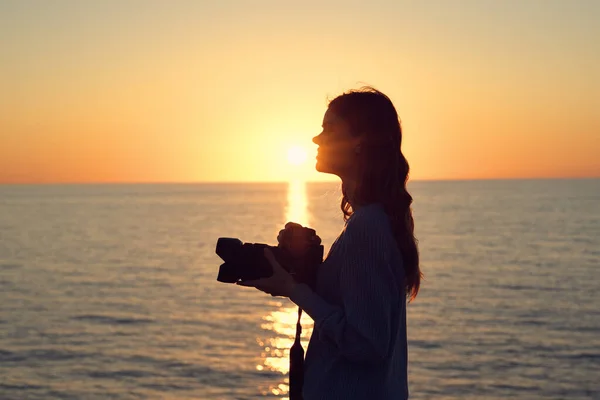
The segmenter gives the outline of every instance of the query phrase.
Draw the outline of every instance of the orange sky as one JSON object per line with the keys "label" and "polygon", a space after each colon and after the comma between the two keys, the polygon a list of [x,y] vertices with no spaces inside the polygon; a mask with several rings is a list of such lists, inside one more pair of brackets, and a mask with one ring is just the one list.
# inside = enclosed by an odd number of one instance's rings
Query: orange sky
{"label": "orange sky", "polygon": [[[310,180],[333,179],[314,171],[312,135],[318,134],[327,98],[367,83],[390,95],[402,118],[405,135],[404,150],[411,165],[413,179],[448,179],[600,176],[600,1],[438,1],[408,2],[390,1],[333,2],[223,1],[209,6],[200,2],[36,2],[2,2],[0,6],[0,182],[284,181],[295,175]],[[293,146],[302,146],[309,152],[307,164],[298,167],[288,164],[286,151]]]}

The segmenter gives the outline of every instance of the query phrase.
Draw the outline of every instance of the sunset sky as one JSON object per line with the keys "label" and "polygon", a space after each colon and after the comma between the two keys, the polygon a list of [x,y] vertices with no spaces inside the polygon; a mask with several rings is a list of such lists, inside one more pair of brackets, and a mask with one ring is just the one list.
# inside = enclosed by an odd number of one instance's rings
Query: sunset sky
{"label": "sunset sky", "polygon": [[[475,0],[471,1],[260,1],[30,1],[0,1],[0,182],[125,182],[284,181],[295,175],[308,180],[333,179],[315,172],[312,137],[319,133],[328,98],[364,84],[372,85],[389,95],[400,113],[404,131],[404,151],[412,167],[412,179],[454,179],[600,176],[600,1]],[[308,152],[304,164],[296,152]]]}

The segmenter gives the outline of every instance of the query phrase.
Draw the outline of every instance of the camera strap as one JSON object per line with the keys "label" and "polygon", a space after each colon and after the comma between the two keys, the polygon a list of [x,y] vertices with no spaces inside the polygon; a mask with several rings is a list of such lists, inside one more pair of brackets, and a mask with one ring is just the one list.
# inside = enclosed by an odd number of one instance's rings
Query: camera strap
{"label": "camera strap", "polygon": [[304,379],[304,350],[301,344],[301,337],[302,329],[301,322],[302,310],[299,306],[298,311],[298,318],[296,328],[296,334],[294,343],[291,348],[290,353],[290,358],[289,381],[290,385],[289,398],[291,400],[303,400],[302,394],[302,390]]}

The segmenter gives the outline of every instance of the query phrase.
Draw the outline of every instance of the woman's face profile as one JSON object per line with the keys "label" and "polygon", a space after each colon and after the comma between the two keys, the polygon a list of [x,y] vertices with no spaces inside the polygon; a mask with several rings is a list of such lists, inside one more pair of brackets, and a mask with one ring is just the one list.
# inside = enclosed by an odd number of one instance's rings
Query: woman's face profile
{"label": "woman's face profile", "polygon": [[328,109],[324,116],[322,127],[323,129],[319,135],[313,138],[313,142],[319,146],[316,161],[316,170],[320,172],[334,174],[342,178],[347,177],[352,174],[356,166],[357,147],[360,142],[360,138],[352,136],[349,124],[329,109]]}

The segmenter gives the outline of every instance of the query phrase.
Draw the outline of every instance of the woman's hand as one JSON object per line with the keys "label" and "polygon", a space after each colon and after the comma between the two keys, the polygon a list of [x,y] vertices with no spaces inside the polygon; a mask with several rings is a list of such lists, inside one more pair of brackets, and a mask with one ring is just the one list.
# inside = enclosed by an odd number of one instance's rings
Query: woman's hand
{"label": "woman's hand", "polygon": [[293,257],[301,257],[306,254],[306,253],[311,246],[317,246],[321,244],[321,239],[314,230],[293,222],[287,222],[284,229],[280,230],[277,239],[279,247],[288,250]]}
{"label": "woman's hand", "polygon": [[244,281],[236,282],[239,286],[254,287],[273,296],[277,296],[290,297],[293,288],[295,284],[293,277],[283,268],[275,258],[272,252],[268,248],[264,248],[264,253],[266,258],[272,267],[273,271],[273,275],[267,278],[263,278],[255,280]]}

